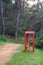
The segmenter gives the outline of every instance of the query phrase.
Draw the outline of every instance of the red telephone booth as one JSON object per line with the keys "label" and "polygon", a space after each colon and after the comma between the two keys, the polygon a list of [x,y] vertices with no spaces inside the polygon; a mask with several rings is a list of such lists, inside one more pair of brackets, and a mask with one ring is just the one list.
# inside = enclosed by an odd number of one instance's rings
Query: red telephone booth
{"label": "red telephone booth", "polygon": [[27,52],[34,52],[34,38],[35,32],[33,31],[25,31],[24,42],[25,47],[24,51]]}

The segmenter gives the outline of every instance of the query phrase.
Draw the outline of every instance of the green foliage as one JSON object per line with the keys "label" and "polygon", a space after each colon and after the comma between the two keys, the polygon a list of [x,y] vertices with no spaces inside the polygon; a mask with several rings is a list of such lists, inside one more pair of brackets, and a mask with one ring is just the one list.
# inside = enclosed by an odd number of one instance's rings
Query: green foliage
{"label": "green foliage", "polygon": [[6,42],[7,41],[5,36],[0,36],[0,41],[5,41]]}
{"label": "green foliage", "polygon": [[6,3],[8,3],[12,0],[2,0]]}
{"label": "green foliage", "polygon": [[0,35],[0,45],[2,41],[3,42],[8,43],[6,42],[10,43],[14,43],[15,42],[14,38],[7,35],[7,36]]}
{"label": "green foliage", "polygon": [[36,45],[35,43],[36,47],[43,49],[43,30],[41,30],[39,34],[39,36],[37,36],[35,41]]}
{"label": "green foliage", "polygon": [[[25,31],[27,30],[31,30],[30,29],[35,31],[37,36],[37,34],[40,35],[38,34],[41,29],[43,29],[43,7],[39,9],[38,10],[36,5],[36,7],[32,6],[34,7],[30,8],[27,7],[23,9],[21,8],[20,12],[20,16],[18,26],[19,30],[18,28],[18,36],[23,36]],[[17,18],[18,6],[17,2],[18,2],[20,1],[18,0],[17,1],[15,4],[9,3],[12,1],[10,0],[3,0],[4,2],[3,3],[4,15],[5,29],[5,34],[7,35],[14,36],[15,38],[16,26]],[[1,16],[0,19],[0,34],[2,34],[2,27]],[[22,5],[23,5],[23,2],[20,0]],[[26,5],[24,2],[24,7]],[[0,13],[1,15],[1,11]],[[19,3],[19,4],[20,4],[21,3]]]}
{"label": "green foliage", "polygon": [[14,40],[14,42],[18,44],[19,43],[20,44],[24,44],[24,38],[25,37],[21,36],[17,39],[19,40]]}

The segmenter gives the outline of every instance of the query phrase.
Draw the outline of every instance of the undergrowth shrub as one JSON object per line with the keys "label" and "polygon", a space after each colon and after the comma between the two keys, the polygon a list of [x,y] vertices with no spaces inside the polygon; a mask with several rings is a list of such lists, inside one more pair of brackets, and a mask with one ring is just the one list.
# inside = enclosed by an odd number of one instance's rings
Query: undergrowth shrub
{"label": "undergrowth shrub", "polygon": [[36,37],[35,41],[35,45],[38,49],[39,48],[43,49],[43,30],[41,30],[38,37]]}
{"label": "undergrowth shrub", "polygon": [[0,36],[0,41],[5,41],[6,43],[7,40],[5,36],[1,35]]}

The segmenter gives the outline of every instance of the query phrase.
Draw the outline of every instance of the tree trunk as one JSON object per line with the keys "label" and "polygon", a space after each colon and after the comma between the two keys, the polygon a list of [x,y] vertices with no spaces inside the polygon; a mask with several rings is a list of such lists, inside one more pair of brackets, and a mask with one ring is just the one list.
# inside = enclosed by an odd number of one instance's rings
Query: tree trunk
{"label": "tree trunk", "polygon": [[1,13],[2,25],[2,32],[4,36],[5,34],[5,25],[3,13],[3,1],[1,0]]}
{"label": "tree trunk", "polygon": [[17,16],[16,27],[15,38],[17,41],[18,37],[18,32],[19,20],[20,13],[20,9],[19,8]]}
{"label": "tree trunk", "polygon": [[[16,3],[18,3],[18,10],[17,17],[16,26],[16,30],[15,39],[17,40],[18,39],[18,35],[19,23],[19,19],[22,11],[24,7],[24,0],[23,2],[20,0],[16,0]],[[23,5],[21,5],[22,2]]]}

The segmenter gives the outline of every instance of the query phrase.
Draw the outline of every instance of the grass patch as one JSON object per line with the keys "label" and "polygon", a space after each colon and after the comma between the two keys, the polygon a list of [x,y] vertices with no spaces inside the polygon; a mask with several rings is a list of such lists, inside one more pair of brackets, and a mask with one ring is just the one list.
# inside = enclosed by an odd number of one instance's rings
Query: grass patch
{"label": "grass patch", "polygon": [[0,45],[2,45],[6,43],[7,42],[1,41],[0,40]]}
{"label": "grass patch", "polygon": [[12,60],[11,58],[10,62],[6,63],[6,65],[43,65],[43,51],[35,48],[35,52],[29,52],[27,53],[23,52],[24,48],[23,43],[20,49],[21,51],[21,53],[13,55]]}

